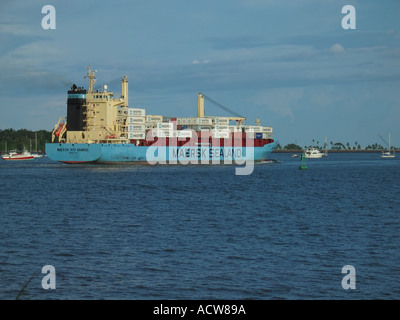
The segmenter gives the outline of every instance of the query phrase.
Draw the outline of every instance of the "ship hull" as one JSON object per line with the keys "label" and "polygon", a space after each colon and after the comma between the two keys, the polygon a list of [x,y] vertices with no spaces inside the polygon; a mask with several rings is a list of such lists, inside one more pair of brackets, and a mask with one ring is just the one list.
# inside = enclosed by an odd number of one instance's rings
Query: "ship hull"
{"label": "ship hull", "polygon": [[16,161],[29,160],[33,160],[34,158],[33,156],[29,156],[25,157],[21,156],[22,157],[2,157],[3,160],[10,161]]}
{"label": "ship hull", "polygon": [[55,161],[72,164],[87,163],[108,164],[112,163],[123,164],[226,164],[242,164],[246,161],[265,161],[276,146],[276,142],[272,142],[261,147],[207,147],[197,146],[187,147],[183,146],[179,147],[166,146],[136,146],[133,144],[94,144],[46,143],[46,153],[49,158]]}

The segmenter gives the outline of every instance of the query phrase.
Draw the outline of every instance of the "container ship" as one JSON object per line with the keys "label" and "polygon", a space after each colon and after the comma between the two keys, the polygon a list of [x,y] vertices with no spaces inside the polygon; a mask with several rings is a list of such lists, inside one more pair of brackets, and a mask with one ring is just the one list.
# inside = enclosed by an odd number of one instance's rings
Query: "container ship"
{"label": "container ship", "polygon": [[52,132],[52,143],[46,143],[46,153],[49,158],[62,163],[75,164],[87,163],[106,164],[124,163],[129,164],[243,164],[247,161],[265,161],[276,146],[273,136],[273,128],[268,126],[261,126],[258,118],[254,126],[245,125],[246,118],[238,115],[230,117],[206,116],[204,110],[204,95],[198,92],[197,103],[197,117],[168,117],[160,115],[149,115],[144,108],[133,108],[128,105],[128,84],[127,75],[121,78],[121,94],[114,94],[105,84],[101,90],[94,89],[96,71],[88,66],[87,75],[89,83],[87,90],[74,84],[68,92],[67,105],[67,116],[59,119]]}

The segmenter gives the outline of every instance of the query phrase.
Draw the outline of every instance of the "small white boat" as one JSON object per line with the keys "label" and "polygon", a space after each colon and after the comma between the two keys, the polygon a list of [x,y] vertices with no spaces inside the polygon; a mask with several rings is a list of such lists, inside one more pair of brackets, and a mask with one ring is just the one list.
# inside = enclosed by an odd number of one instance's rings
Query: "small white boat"
{"label": "small white boat", "polygon": [[395,154],[393,150],[393,152],[389,151],[385,152],[382,152],[382,153],[381,157],[384,158],[395,158]]}
{"label": "small white boat", "polygon": [[393,148],[392,152],[390,149],[391,139],[390,133],[389,136],[389,147],[387,151],[382,151],[381,157],[384,158],[395,158],[395,153]]}
{"label": "small white boat", "polygon": [[323,154],[320,150],[317,149],[312,147],[308,147],[305,152],[304,154],[305,158],[322,158]]}
{"label": "small white boat", "polygon": [[24,153],[10,152],[7,154],[2,155],[2,159],[5,160],[29,160],[34,159],[34,156],[30,153],[26,151],[22,152]]}
{"label": "small white boat", "polygon": [[42,158],[43,156],[43,154],[36,153],[32,153],[32,156],[35,158]]}

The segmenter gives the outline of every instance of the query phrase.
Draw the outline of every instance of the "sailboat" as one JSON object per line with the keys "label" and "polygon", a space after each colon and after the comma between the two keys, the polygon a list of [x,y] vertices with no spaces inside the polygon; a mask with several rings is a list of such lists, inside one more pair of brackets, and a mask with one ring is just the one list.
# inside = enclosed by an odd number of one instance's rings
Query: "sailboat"
{"label": "sailboat", "polygon": [[34,158],[39,158],[43,157],[43,154],[39,154],[37,151],[37,131],[35,134],[35,152],[33,153],[32,154]]}
{"label": "sailboat", "polygon": [[327,138],[325,135],[325,139],[324,148],[325,148],[323,156],[326,156],[324,157],[328,156],[327,143]]}
{"label": "sailboat", "polygon": [[390,147],[391,141],[391,136],[389,133],[389,143],[388,147],[389,145],[388,151],[382,151],[382,153],[381,157],[384,158],[395,158],[395,153],[393,148],[392,152],[390,149],[391,145]]}

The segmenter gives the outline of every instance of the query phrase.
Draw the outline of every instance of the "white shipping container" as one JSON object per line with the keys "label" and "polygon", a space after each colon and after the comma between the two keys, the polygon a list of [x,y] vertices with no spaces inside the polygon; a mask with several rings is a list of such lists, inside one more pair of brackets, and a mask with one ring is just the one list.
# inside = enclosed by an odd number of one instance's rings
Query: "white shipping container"
{"label": "white shipping container", "polygon": [[262,138],[265,139],[272,139],[272,136],[274,135],[266,133],[262,133]]}
{"label": "white shipping container", "polygon": [[158,122],[162,122],[163,120],[163,116],[157,115],[150,115],[146,116],[146,122],[153,122],[157,123]]}
{"label": "white shipping container", "polygon": [[272,133],[273,132],[273,128],[271,127],[263,127],[263,128],[262,132],[265,133]]}
{"label": "white shipping container", "polygon": [[145,122],[145,117],[135,116],[131,116],[133,117],[128,117],[127,119],[127,123],[130,124],[144,124]]}
{"label": "white shipping container", "polygon": [[260,126],[249,126],[247,129],[248,132],[263,132],[263,128]]}
{"label": "white shipping container", "polygon": [[145,116],[145,109],[133,108],[128,108],[128,116]]}
{"label": "white shipping container", "polygon": [[128,132],[145,132],[146,126],[143,124],[129,124],[128,127]]}
{"label": "white shipping container", "polygon": [[184,118],[184,120],[183,124],[190,125],[196,125],[197,123],[197,118]]}
{"label": "white shipping container", "polygon": [[143,140],[144,140],[146,136],[145,132],[128,132],[128,139]]}
{"label": "white shipping container", "polygon": [[181,131],[176,131],[176,137],[187,138],[191,138],[192,136],[192,131],[188,130],[179,130]]}
{"label": "white shipping container", "polygon": [[155,137],[167,137],[167,138],[175,136],[173,131],[157,129],[152,129],[152,136]]}
{"label": "white shipping container", "polygon": [[230,138],[230,132],[228,131],[219,131],[213,130],[212,133],[212,137],[215,138]]}
{"label": "white shipping container", "polygon": [[161,123],[157,123],[157,127],[158,129],[167,130],[172,130],[173,128],[173,123],[171,122],[163,122]]}
{"label": "white shipping container", "polygon": [[196,123],[200,125],[212,125],[212,119],[210,118],[194,118],[197,119]]}
{"label": "white shipping container", "polygon": [[213,129],[220,130],[229,130],[229,126],[227,125],[215,125],[211,128]]}
{"label": "white shipping container", "polygon": [[213,118],[212,120],[213,124],[228,125],[229,125],[229,118]]}

